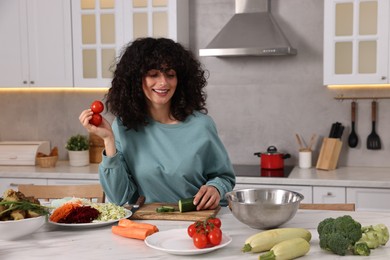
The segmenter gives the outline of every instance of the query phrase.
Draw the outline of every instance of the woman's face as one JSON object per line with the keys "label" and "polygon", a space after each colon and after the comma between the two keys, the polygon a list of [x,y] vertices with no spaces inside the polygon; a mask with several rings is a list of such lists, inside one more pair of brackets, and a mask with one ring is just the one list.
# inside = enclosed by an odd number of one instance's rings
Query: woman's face
{"label": "woman's face", "polygon": [[163,72],[157,69],[153,69],[148,71],[146,75],[143,79],[143,91],[147,99],[148,104],[157,108],[162,106],[169,105],[172,97],[176,89],[177,85],[177,76],[175,70],[171,69],[167,70]]}

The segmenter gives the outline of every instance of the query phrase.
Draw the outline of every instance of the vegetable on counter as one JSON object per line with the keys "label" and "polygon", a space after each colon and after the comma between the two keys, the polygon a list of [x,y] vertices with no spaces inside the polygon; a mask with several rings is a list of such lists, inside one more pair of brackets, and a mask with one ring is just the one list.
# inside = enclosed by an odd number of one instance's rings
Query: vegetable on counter
{"label": "vegetable on counter", "polygon": [[310,243],[306,240],[302,238],[298,237],[296,238],[289,239],[281,242],[272,247],[270,251],[259,256],[259,260],[288,260],[297,258],[304,255],[308,253],[310,249]]}
{"label": "vegetable on counter", "polygon": [[265,251],[269,251],[272,247],[281,242],[287,240],[300,237],[306,240],[306,241],[310,242],[311,238],[311,233],[307,229],[301,228],[275,228],[277,229],[272,229],[260,232],[255,234],[251,236],[246,239],[244,247],[242,249],[243,252],[247,252],[256,253]]}
{"label": "vegetable on counter", "polygon": [[166,205],[156,208],[156,212],[158,213],[173,212],[175,211],[175,208],[171,206],[164,206]]}
{"label": "vegetable on counter", "polygon": [[193,202],[194,198],[195,197],[191,197],[191,198],[180,199],[178,202],[179,211],[182,212],[196,211],[196,204],[195,206]]}
{"label": "vegetable on counter", "polygon": [[134,239],[145,240],[147,236],[151,235],[154,233],[158,232],[160,230],[155,225],[147,223],[136,222],[128,219],[122,219],[118,221],[118,226],[112,226],[112,233],[121,236]]}
{"label": "vegetable on counter", "polygon": [[379,247],[380,246],[386,245],[389,239],[389,232],[387,227],[383,224],[378,224],[376,225],[371,225],[362,227],[362,236],[358,243],[363,242],[367,243],[367,244],[370,249],[374,249]]}
{"label": "vegetable on counter", "polygon": [[327,218],[320,222],[317,228],[317,231],[319,235],[320,245],[321,248],[342,256],[351,253],[357,255],[367,256],[370,255],[370,249],[376,248],[380,245],[385,245],[389,238],[389,233],[387,228],[385,225],[381,224],[373,226],[362,227],[361,224],[348,215],[344,215],[337,218]]}

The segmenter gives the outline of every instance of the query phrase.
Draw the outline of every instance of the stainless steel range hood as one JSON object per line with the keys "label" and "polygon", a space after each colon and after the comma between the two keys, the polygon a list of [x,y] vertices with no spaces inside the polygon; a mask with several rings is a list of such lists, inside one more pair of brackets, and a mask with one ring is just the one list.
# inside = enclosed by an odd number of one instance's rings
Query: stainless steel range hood
{"label": "stainless steel range hood", "polygon": [[297,50],[292,47],[275,20],[270,10],[271,0],[235,0],[235,14],[231,19],[214,38],[206,48],[199,50],[199,56],[268,56],[291,55],[297,54]]}

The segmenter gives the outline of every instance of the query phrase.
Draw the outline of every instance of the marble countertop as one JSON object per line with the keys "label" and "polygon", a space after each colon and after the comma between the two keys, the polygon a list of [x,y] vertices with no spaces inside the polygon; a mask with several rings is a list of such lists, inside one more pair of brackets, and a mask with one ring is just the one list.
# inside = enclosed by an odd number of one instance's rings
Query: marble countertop
{"label": "marble countertop", "polygon": [[378,188],[390,188],[390,168],[382,167],[340,167],[331,171],[319,170],[315,168],[303,169],[294,166],[287,178],[275,177],[260,177],[261,174],[259,166],[249,165],[236,165],[235,167],[237,174],[237,183],[246,184],[268,184],[291,185],[323,186],[357,187]]}
{"label": "marble countertop", "polygon": [[[244,184],[267,184],[290,185],[323,186],[357,187],[378,188],[390,188],[390,168],[368,167],[340,167],[335,170],[331,171],[318,170],[314,167],[309,169],[301,169],[298,167],[286,166],[286,170],[290,172],[288,178],[274,177],[260,177],[260,169],[259,165],[234,165],[237,177],[237,183]],[[37,166],[0,166],[0,178],[37,178],[60,179],[73,179],[98,180],[98,164],[92,164],[82,167],[71,167],[67,161],[58,161],[55,168],[41,168]]]}
{"label": "marble countertop", "polygon": [[[14,241],[0,241],[0,259],[6,260],[21,259],[170,259],[225,259],[250,259],[254,260],[258,259],[259,254],[242,253],[241,249],[247,237],[261,231],[247,226],[236,220],[227,208],[222,208],[218,215],[222,222],[222,231],[232,237],[232,242],[225,247],[206,254],[186,256],[173,255],[148,247],[143,241],[121,237],[113,234],[110,226],[85,229],[72,229],[46,224],[35,233]],[[363,225],[383,223],[390,227],[390,213],[365,212],[320,211],[314,210],[299,210],[294,218],[281,227],[299,227],[308,229],[312,232],[311,248],[308,254],[300,259],[356,259],[360,257],[349,255],[340,257],[320,249],[316,227],[321,220],[328,217],[336,217],[348,214]],[[191,222],[181,221],[156,221],[148,220],[147,223],[155,224],[162,231],[180,228],[186,229]],[[390,249],[387,245],[371,251],[371,255],[363,259],[390,259]]]}

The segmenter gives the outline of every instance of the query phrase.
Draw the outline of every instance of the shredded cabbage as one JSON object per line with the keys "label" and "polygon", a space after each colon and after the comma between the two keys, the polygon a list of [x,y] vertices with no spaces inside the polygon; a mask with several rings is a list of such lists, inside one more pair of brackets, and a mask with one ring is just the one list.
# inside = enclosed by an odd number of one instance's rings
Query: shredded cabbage
{"label": "shredded cabbage", "polygon": [[96,208],[100,213],[99,217],[95,220],[98,221],[103,221],[118,220],[125,217],[126,216],[126,212],[125,208],[122,207],[112,203],[101,203],[103,204],[96,203],[92,203],[92,207]]}

